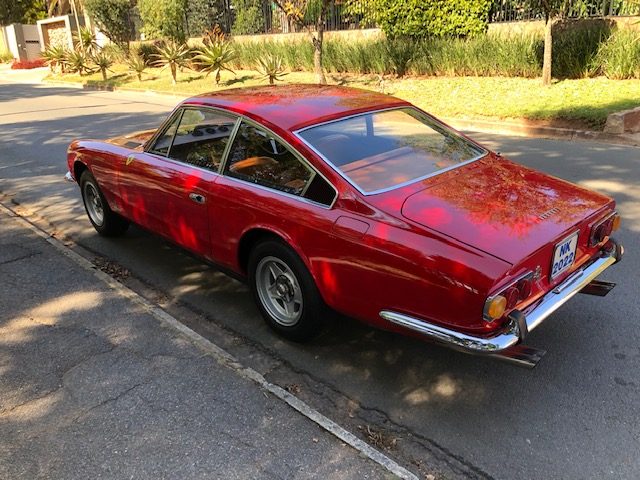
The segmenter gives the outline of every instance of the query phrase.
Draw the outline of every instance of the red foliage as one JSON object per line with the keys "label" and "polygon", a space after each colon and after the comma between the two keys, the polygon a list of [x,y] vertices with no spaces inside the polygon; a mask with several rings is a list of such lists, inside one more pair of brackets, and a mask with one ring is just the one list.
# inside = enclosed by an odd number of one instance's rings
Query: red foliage
{"label": "red foliage", "polygon": [[37,68],[45,66],[45,62],[43,58],[30,61],[20,61],[14,60],[11,66],[11,69],[30,69]]}

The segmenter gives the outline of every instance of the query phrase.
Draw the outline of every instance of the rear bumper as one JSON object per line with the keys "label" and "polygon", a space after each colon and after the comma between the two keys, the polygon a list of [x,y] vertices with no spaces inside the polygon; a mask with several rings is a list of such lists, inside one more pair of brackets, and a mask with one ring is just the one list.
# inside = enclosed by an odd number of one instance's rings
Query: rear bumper
{"label": "rear bumper", "polygon": [[509,315],[510,321],[506,328],[489,337],[480,337],[466,334],[426,322],[422,320],[396,312],[384,310],[379,313],[382,318],[392,323],[421,334],[431,339],[470,353],[481,353],[494,354],[514,346],[521,342],[529,332],[538,326],[561,306],[586,287],[607,268],[621,259],[624,251],[621,245],[611,239],[602,250],[597,258],[587,265],[581,268],[523,312],[516,310]]}

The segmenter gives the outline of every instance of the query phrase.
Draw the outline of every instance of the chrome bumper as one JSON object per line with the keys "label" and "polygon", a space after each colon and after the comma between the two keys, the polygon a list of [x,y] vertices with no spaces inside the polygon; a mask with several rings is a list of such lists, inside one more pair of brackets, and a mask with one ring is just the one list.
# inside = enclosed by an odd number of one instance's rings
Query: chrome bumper
{"label": "chrome bumper", "polygon": [[422,320],[392,311],[383,310],[379,313],[382,318],[392,323],[419,333],[431,339],[470,353],[478,353],[495,354],[518,344],[525,338],[528,333],[539,325],[560,307],[587,286],[600,274],[607,268],[621,259],[623,254],[623,247],[611,239],[597,259],[576,272],[523,312],[516,310],[509,315],[510,321],[506,328],[490,337],[480,337],[462,333],[443,327],[428,323]]}
{"label": "chrome bumper", "polygon": [[69,171],[65,174],[64,179],[65,180],[69,182],[75,183],[75,181],[70,172]]}

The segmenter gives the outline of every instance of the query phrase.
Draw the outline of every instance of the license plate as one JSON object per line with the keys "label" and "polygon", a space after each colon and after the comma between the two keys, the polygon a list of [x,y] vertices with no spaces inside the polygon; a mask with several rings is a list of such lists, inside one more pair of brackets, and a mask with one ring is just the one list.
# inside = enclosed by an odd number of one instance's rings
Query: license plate
{"label": "license plate", "polygon": [[575,259],[578,237],[578,232],[577,232],[556,245],[555,248],[551,272],[551,278],[553,279],[568,269],[573,265]]}

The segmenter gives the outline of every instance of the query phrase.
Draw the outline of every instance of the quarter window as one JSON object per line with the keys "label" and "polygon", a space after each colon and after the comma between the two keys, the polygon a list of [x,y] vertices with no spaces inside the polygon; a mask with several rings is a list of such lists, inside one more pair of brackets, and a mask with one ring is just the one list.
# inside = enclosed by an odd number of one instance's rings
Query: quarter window
{"label": "quarter window", "polygon": [[263,130],[243,122],[240,126],[230,150],[224,173],[229,176],[296,195],[303,195],[314,174],[311,169],[302,163],[287,147]]}
{"label": "quarter window", "polygon": [[174,119],[170,124],[165,130],[163,134],[158,137],[154,144],[150,149],[151,152],[163,156],[167,156],[170,147],[176,131],[179,120],[181,115],[177,114]]}

